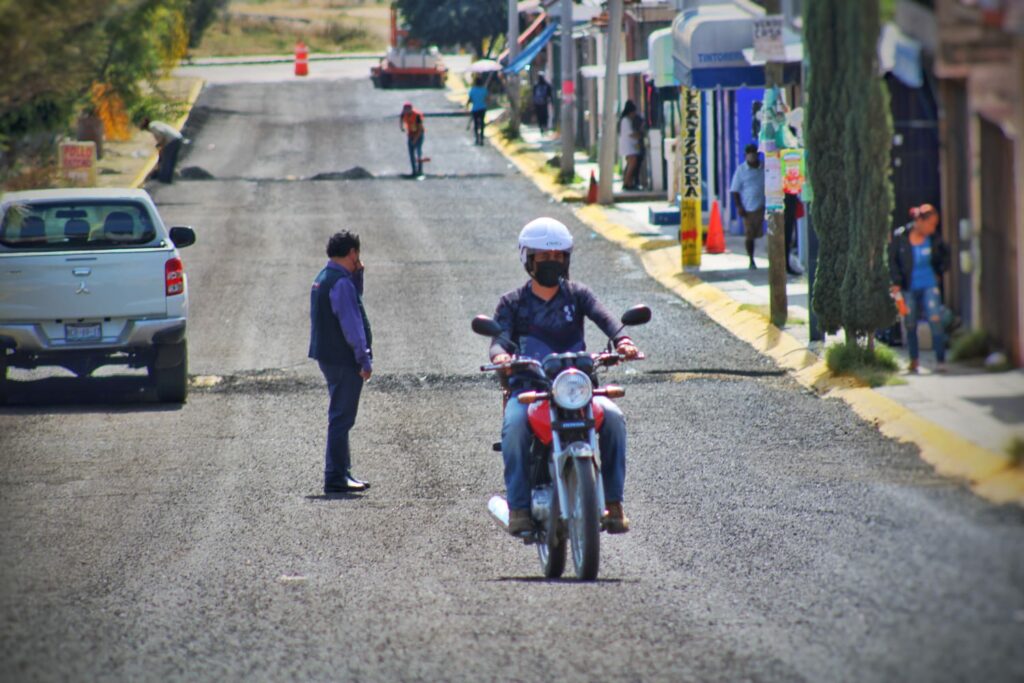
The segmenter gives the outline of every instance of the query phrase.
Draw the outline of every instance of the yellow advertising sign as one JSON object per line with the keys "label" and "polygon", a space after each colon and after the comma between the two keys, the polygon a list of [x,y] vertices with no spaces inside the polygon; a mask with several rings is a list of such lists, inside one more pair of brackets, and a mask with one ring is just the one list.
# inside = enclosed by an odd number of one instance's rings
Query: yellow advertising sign
{"label": "yellow advertising sign", "polygon": [[64,142],[60,144],[59,152],[61,173],[66,182],[71,185],[92,187],[96,185],[96,150],[95,143],[91,141],[79,141],[75,142]]}
{"label": "yellow advertising sign", "polygon": [[683,267],[700,266],[702,246],[701,181],[700,90],[682,87],[681,94],[682,129],[681,133],[682,157],[681,177],[680,228],[681,259]]}

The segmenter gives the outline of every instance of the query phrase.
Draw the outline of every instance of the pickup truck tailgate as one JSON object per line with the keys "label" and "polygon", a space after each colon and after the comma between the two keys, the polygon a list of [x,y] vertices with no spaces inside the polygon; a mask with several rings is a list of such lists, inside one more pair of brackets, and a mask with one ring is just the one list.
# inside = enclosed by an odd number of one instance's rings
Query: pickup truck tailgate
{"label": "pickup truck tailgate", "polygon": [[161,249],[120,250],[104,251],[18,254],[0,256],[0,322],[36,322],[43,318],[50,320],[100,319],[105,317],[136,318],[167,315],[165,287],[165,263],[172,255],[172,251]]}

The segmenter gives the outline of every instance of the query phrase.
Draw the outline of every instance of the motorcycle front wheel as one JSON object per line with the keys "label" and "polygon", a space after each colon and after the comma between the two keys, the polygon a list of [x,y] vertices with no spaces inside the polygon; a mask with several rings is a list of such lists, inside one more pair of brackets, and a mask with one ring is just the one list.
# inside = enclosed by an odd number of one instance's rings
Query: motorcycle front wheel
{"label": "motorcycle front wheel", "polygon": [[557,494],[553,494],[549,515],[543,527],[543,531],[536,545],[543,574],[546,578],[559,578],[563,574],[566,564],[567,540],[564,533],[559,533],[558,527],[560,523],[560,507]]}
{"label": "motorcycle front wheel", "polygon": [[597,502],[595,467],[592,461],[584,459],[575,459],[566,479],[566,488],[570,503],[569,516],[569,531],[574,567],[577,577],[582,580],[595,580],[599,571],[600,541],[600,513]]}

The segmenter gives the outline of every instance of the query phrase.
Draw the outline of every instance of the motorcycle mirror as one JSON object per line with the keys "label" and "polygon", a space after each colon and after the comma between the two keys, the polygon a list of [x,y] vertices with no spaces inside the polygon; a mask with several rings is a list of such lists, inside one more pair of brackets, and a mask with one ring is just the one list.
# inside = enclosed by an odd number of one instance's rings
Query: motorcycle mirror
{"label": "motorcycle mirror", "polygon": [[502,329],[498,323],[489,317],[482,315],[478,315],[472,321],[471,326],[473,331],[480,335],[493,338],[501,336]]}
{"label": "motorcycle mirror", "polygon": [[650,308],[644,305],[637,305],[627,310],[620,319],[623,326],[631,326],[642,325],[648,323],[652,317],[652,313]]}

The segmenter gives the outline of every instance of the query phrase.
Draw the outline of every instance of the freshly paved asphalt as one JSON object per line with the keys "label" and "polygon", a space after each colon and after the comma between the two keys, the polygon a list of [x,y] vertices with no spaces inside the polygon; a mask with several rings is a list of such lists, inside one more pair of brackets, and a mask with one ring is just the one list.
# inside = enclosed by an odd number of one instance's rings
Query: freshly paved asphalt
{"label": "freshly paved asphalt", "polygon": [[[551,203],[491,148],[471,146],[464,119],[428,118],[428,177],[410,181],[396,112],[407,97],[429,112],[452,109],[439,91],[375,92],[363,78],[209,86],[192,125],[193,149],[180,166],[201,166],[218,179],[152,188],[167,223],[195,225],[200,241],[184,252],[193,307],[189,330],[191,374],[222,378],[211,388],[195,388],[181,409],[161,408],[137,378],[107,372],[82,384],[54,373],[15,373],[14,405],[0,410],[0,679],[9,680],[336,680],[1008,681],[1024,679],[1024,513],[991,506],[922,465],[912,447],[887,441],[840,403],[811,396],[759,355],[649,280],[635,259],[588,231],[565,206]],[[502,535],[485,513],[486,499],[502,488],[500,458],[489,451],[499,427],[499,398],[492,381],[477,372],[487,344],[468,330],[472,315],[492,311],[499,294],[524,282],[514,243],[520,226],[545,213],[567,222],[579,242],[572,271],[616,311],[641,301],[654,308],[654,321],[634,334],[651,359],[614,372],[625,386],[630,445],[626,508],[635,531],[603,540],[600,581],[539,581],[535,552]],[[355,229],[364,238],[366,305],[374,326],[377,364],[353,435],[356,474],[375,483],[366,495],[325,500],[320,494],[327,392],[316,368],[307,358],[309,283],[324,261],[325,238],[338,228]],[[359,165],[375,179],[314,182],[303,178]],[[604,340],[591,328],[592,347]]]}

